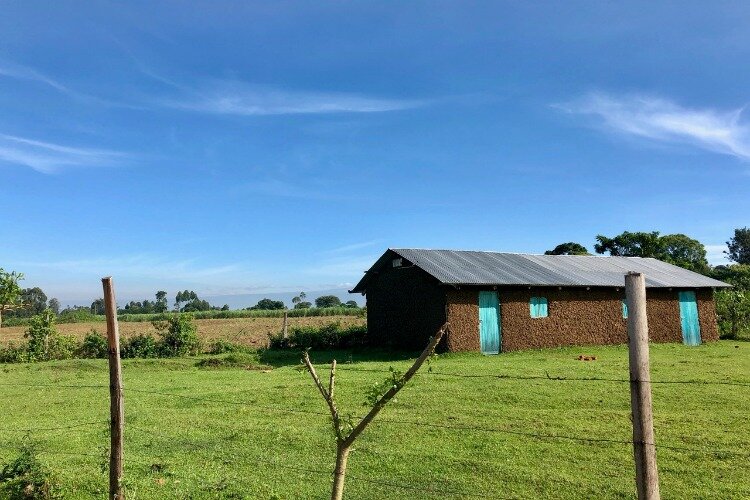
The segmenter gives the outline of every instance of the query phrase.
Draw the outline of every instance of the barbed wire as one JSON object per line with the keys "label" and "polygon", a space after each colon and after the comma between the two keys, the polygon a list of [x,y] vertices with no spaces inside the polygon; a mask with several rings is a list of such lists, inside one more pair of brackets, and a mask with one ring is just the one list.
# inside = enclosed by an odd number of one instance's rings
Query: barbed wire
{"label": "barbed wire", "polygon": [[0,428],[0,432],[12,432],[29,433],[50,431],[67,430],[88,426],[101,424],[104,423],[109,423],[109,420],[97,420],[99,421],[87,422],[83,422],[64,426],[54,427],[21,428]]}
{"label": "barbed wire", "polygon": [[[428,376],[430,375],[472,379],[481,378],[523,380],[579,381],[580,382],[587,382],[591,381],[602,382],[631,383],[638,381],[621,378],[585,377],[568,377],[553,375],[545,372],[545,375],[522,375],[500,374],[465,374],[428,370],[417,373],[419,375]],[[647,382],[653,384],[686,384],[709,385],[724,385],[750,387],[750,382],[741,381],[699,380],[644,380],[643,382]],[[337,369],[341,371],[391,373],[390,369],[351,367],[345,364],[338,365]]]}
{"label": "barbed wire", "polygon": [[[475,498],[486,498],[487,494],[482,494],[470,492],[463,490],[440,488],[410,484],[402,481],[385,481],[381,479],[374,479],[353,475],[346,473],[346,479],[351,480],[365,482],[382,486],[401,489],[426,492],[436,494]],[[262,463],[276,468],[316,474],[330,477],[334,475],[333,471],[310,468],[291,465],[260,457],[253,457],[253,463]],[[153,436],[169,440],[175,442],[174,438],[138,425],[137,428]],[[183,440],[176,440],[181,444],[190,446],[194,448],[203,448],[201,444]],[[166,458],[163,456],[158,456],[158,458]]]}
{"label": "barbed wire", "polygon": [[[465,431],[494,432],[531,437],[542,439],[554,439],[593,443],[612,443],[633,445],[633,440],[619,440],[610,438],[582,437],[568,435],[535,433],[505,428],[480,426],[476,425],[450,424],[397,419],[392,417],[380,416],[378,420],[383,422],[420,427],[449,429]],[[253,408],[260,408],[274,411],[299,414],[299,413],[330,417],[330,413],[319,411],[300,409],[296,409],[225,400],[219,400],[212,398],[203,398],[196,396],[189,396],[171,393],[130,389],[132,391],[168,396],[183,397],[193,400],[225,403]],[[666,444],[644,443],[644,444],[677,451],[693,452],[707,454],[726,454],[742,456],[750,456],[749,452],[722,449],[692,448]],[[352,418],[362,419],[362,416],[352,415]],[[446,418],[451,419],[456,417],[449,416]]]}
{"label": "barbed wire", "polygon": [[[380,417],[379,421],[403,425],[409,425],[456,430],[467,430],[483,432],[494,432],[531,437],[542,439],[554,439],[593,443],[614,443],[632,445],[632,441],[607,438],[582,437],[558,434],[545,434],[514,430],[506,428],[490,427],[471,425],[460,425],[429,422],[408,421],[396,419],[389,417]],[[141,389],[129,387],[125,392],[131,392],[180,398],[207,403],[215,403],[242,406],[247,408],[262,409],[277,412],[296,414],[307,414],[321,416],[329,416],[328,412],[259,404],[255,402],[243,402],[217,398],[187,395],[175,393]],[[664,444],[645,443],[661,448],[677,451],[691,452],[707,454],[723,454],[741,456],[750,456],[750,453],[724,449],[694,448]],[[97,421],[58,427],[31,429],[0,429],[0,431],[14,432],[45,431],[63,430],[90,425],[95,425],[109,421]],[[384,370],[367,369],[363,370],[348,368],[353,371],[371,371],[384,372]],[[62,386],[65,387],[109,387],[101,386],[81,385],[83,386]],[[9,385],[23,385],[21,384],[5,384]],[[560,380],[558,377],[551,380]],[[360,415],[353,418],[362,418]],[[458,374],[449,374],[453,376]]]}

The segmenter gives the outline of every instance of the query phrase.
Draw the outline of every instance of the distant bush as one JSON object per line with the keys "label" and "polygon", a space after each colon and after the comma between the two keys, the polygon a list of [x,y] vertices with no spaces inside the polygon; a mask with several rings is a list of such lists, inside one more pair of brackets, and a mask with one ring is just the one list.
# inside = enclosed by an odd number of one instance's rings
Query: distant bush
{"label": "distant bush", "polygon": [[20,363],[29,361],[28,348],[25,344],[21,344],[17,345],[13,343],[10,343],[5,346],[0,346],[0,363]]}
{"label": "distant bush", "polygon": [[165,321],[157,321],[151,322],[161,337],[158,344],[160,357],[170,357],[192,355],[200,353],[201,343],[197,333],[192,314],[176,314],[171,316]]}
{"label": "distant bush", "polygon": [[54,335],[50,340],[48,345],[47,360],[61,360],[74,358],[77,350],[80,344],[73,336]]}
{"label": "distant bush", "polygon": [[281,332],[270,336],[270,349],[326,349],[349,348],[367,345],[367,326],[356,326],[342,327],[338,321],[321,327],[292,327],[286,339]]}
{"label": "distant bush", "polygon": [[31,318],[29,328],[23,336],[29,339],[27,345],[27,361],[41,361],[67,359],[72,358],[78,345],[76,340],[72,337],[68,336],[60,336],[56,330],[55,321],[55,316],[49,309],[40,314]]}
{"label": "distant bush", "polygon": [[141,334],[132,336],[122,341],[121,340],[120,353],[121,358],[156,358],[159,354],[159,348],[156,339],[151,334]]}
{"label": "distant bush", "polygon": [[104,358],[108,357],[109,349],[107,339],[93,328],[85,337],[81,344],[78,347],[76,351],[76,356],[83,358]]}
{"label": "distant bush", "polygon": [[97,321],[99,318],[103,318],[103,316],[99,316],[92,314],[89,308],[78,307],[76,308],[71,308],[63,310],[59,315],[57,319],[58,323],[77,323]]}

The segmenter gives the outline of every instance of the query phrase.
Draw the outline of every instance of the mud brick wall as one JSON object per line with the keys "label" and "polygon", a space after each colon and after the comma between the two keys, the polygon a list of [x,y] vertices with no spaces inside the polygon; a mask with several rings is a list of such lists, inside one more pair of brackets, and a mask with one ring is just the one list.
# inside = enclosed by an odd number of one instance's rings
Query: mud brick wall
{"label": "mud brick wall", "polygon": [[445,321],[446,312],[445,291],[436,280],[417,267],[410,267],[404,259],[404,268],[386,268],[373,278],[367,289],[367,314],[368,336],[372,345],[408,349],[423,349]]}
{"label": "mud brick wall", "polygon": [[[588,344],[615,344],[627,342],[626,320],[622,318],[622,310],[621,299],[625,297],[623,289],[617,292],[613,289],[594,289],[590,290],[567,288],[560,290],[556,288],[528,288],[501,291],[502,343],[502,351],[508,351],[532,348],[538,348]],[[535,296],[548,298],[548,318],[530,318],[529,301]]]}
{"label": "mud brick wall", "polygon": [[696,291],[696,296],[698,304],[699,321],[701,332],[701,337],[703,342],[715,341],[719,341],[719,335],[715,305],[714,300],[714,293],[712,289],[700,289]]}
{"label": "mud brick wall", "polygon": [[[500,288],[498,292],[500,303],[502,351],[572,345],[605,344],[627,344],[627,326],[622,314],[621,301],[624,297],[624,288],[593,288],[589,290],[582,288],[536,287],[531,289],[525,288]],[[479,351],[478,287],[447,291],[447,316],[451,326],[447,347],[452,351]],[[678,290],[648,289],[647,294],[647,311],[651,341],[656,342],[682,342],[682,337],[679,310]],[[703,341],[717,340],[718,336],[712,290],[701,289],[697,291],[700,326]],[[532,296],[546,297],[548,301],[548,318],[530,318],[529,301]]]}
{"label": "mud brick wall", "polygon": [[465,351],[480,351],[478,297],[478,290],[462,290],[448,289],[446,293],[447,309],[447,317],[450,324],[447,339],[447,350],[452,352]]}

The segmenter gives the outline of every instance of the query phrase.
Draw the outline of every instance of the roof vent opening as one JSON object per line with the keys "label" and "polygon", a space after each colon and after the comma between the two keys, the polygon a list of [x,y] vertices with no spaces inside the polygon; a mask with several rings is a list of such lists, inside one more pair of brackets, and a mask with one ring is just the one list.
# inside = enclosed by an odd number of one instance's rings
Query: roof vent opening
{"label": "roof vent opening", "polygon": [[392,267],[396,268],[401,267],[402,267],[403,263],[403,259],[401,258],[396,258],[392,260]]}

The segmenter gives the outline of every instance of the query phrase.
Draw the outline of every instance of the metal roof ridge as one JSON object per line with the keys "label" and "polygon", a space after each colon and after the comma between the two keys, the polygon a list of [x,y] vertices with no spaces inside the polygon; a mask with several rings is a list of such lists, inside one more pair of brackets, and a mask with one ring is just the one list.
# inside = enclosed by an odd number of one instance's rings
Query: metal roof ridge
{"label": "metal roof ridge", "polygon": [[461,250],[441,248],[428,248],[404,247],[392,248],[390,247],[387,249],[395,252],[404,251],[417,251],[440,252],[450,252],[483,253],[528,256],[553,257],[568,257],[572,258],[585,257],[608,258],[641,259],[659,260],[653,257],[627,256],[617,256],[596,254],[582,255],[554,255],[538,253],[500,251],[492,250]]}

